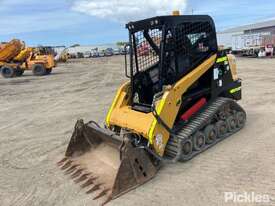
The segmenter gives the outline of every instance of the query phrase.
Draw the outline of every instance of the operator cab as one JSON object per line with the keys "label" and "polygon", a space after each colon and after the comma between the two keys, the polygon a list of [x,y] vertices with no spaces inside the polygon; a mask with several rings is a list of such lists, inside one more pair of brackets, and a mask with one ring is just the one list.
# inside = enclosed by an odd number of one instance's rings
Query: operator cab
{"label": "operator cab", "polygon": [[144,112],[150,112],[154,101],[162,94],[164,86],[176,84],[175,83],[180,79],[204,61],[217,52],[217,48],[216,33],[214,23],[211,17],[203,15],[193,16],[186,15],[182,16],[164,16],[152,18],[130,23],[126,25],[129,31],[130,53],[130,69],[131,87],[132,109]]}

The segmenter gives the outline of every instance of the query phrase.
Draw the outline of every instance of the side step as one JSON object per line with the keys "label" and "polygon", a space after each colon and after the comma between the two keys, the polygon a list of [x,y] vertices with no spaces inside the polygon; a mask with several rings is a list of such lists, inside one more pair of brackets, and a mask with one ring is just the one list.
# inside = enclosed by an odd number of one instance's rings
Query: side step
{"label": "side step", "polygon": [[218,99],[211,103],[194,117],[190,121],[189,123],[182,128],[178,130],[175,136],[171,136],[165,150],[165,157],[174,161],[187,161],[221,141],[228,137],[237,132],[244,127],[246,120],[246,114],[244,110],[232,99],[219,97]]}

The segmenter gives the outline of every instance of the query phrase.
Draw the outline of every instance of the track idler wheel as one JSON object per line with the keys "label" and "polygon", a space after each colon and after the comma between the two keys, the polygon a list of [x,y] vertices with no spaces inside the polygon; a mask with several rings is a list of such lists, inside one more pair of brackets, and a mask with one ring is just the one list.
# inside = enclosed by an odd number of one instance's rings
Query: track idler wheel
{"label": "track idler wheel", "polygon": [[204,133],[203,133],[199,131],[195,133],[192,137],[192,141],[194,150],[196,151],[200,151],[205,145],[206,138],[205,137]]}
{"label": "track idler wheel", "polygon": [[228,126],[226,122],[222,120],[218,121],[215,125],[217,130],[217,138],[222,138],[227,134],[228,130]]}
{"label": "track idler wheel", "polygon": [[235,117],[233,116],[235,115],[232,115],[228,117],[226,121],[227,123],[229,132],[235,131],[237,126],[237,122]]}
{"label": "track idler wheel", "polygon": [[211,124],[207,126],[206,126],[204,130],[204,134],[206,138],[206,142],[207,144],[211,144],[216,141],[217,137],[217,131],[215,126]]}
{"label": "track idler wheel", "polygon": [[183,141],[179,144],[181,144],[181,150],[180,148],[181,152],[177,160],[175,161],[185,161],[189,159],[190,159],[190,158],[192,155],[193,149],[193,145],[191,140],[189,139],[184,141]]}
{"label": "track idler wheel", "polygon": [[238,128],[242,128],[245,124],[246,120],[246,116],[245,112],[240,111],[236,113],[236,117],[237,125]]}

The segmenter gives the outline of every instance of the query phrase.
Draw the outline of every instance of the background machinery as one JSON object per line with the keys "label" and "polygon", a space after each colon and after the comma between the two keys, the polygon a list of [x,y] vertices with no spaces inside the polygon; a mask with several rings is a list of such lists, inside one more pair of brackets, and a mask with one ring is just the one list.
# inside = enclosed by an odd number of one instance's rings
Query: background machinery
{"label": "background machinery", "polygon": [[56,65],[55,61],[54,60],[54,50],[50,47],[36,47],[38,48],[34,48],[33,51],[27,60],[25,68],[30,69],[31,69],[34,75],[39,76],[50,74],[52,71],[52,67],[53,69]]}
{"label": "background machinery", "polygon": [[[78,119],[64,158],[57,164],[74,178],[75,182],[82,183],[82,187],[87,188],[87,193],[97,192],[95,198],[103,198],[103,204],[144,183],[154,177],[158,170],[161,162],[187,161],[243,128],[246,120],[246,113],[235,101],[241,99],[241,80],[237,77],[235,57],[218,50],[215,27],[212,18],[206,15],[200,15],[184,16],[177,15],[173,16],[161,16],[130,23],[126,26],[129,31],[129,41],[130,53],[128,63],[125,54],[125,74],[130,79],[119,88],[107,115],[104,128],[101,128],[94,120],[87,123]],[[144,53],[144,44],[149,52]],[[129,62],[130,68],[126,68]]]}
{"label": "background machinery", "polygon": [[45,49],[25,47],[25,43],[15,39],[7,43],[1,44],[0,49],[0,63],[1,73],[3,77],[8,78],[19,76],[23,74],[25,70],[32,70],[33,74],[37,76],[49,74],[51,73],[53,67],[55,67],[55,64],[53,55],[47,52],[45,54]]}
{"label": "background machinery", "polygon": [[21,40],[14,39],[9,42],[3,43],[0,46],[0,67],[2,75],[5,77],[2,72],[2,68],[4,68],[4,74],[5,72],[5,68],[12,68],[12,76],[20,76],[21,72],[19,68],[17,67],[20,66],[16,63],[12,63],[14,59],[19,60],[23,56],[21,52],[24,50],[25,46],[24,42],[19,41]]}
{"label": "background machinery", "polygon": [[65,49],[58,53],[57,54],[55,57],[55,60],[58,62],[66,63],[68,60],[69,59],[68,48],[65,48]]}

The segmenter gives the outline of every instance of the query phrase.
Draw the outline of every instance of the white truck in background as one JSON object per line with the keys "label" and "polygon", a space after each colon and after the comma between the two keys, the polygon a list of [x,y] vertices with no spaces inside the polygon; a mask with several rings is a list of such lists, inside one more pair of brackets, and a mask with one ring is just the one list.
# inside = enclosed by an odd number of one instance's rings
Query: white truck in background
{"label": "white truck in background", "polygon": [[232,49],[233,53],[238,54],[244,56],[251,56],[258,57],[258,56],[262,57],[267,55],[272,56],[274,55],[275,38],[274,34],[273,36],[270,32],[261,32],[257,33],[253,33],[249,34],[250,33],[242,34],[237,34],[232,36]]}

